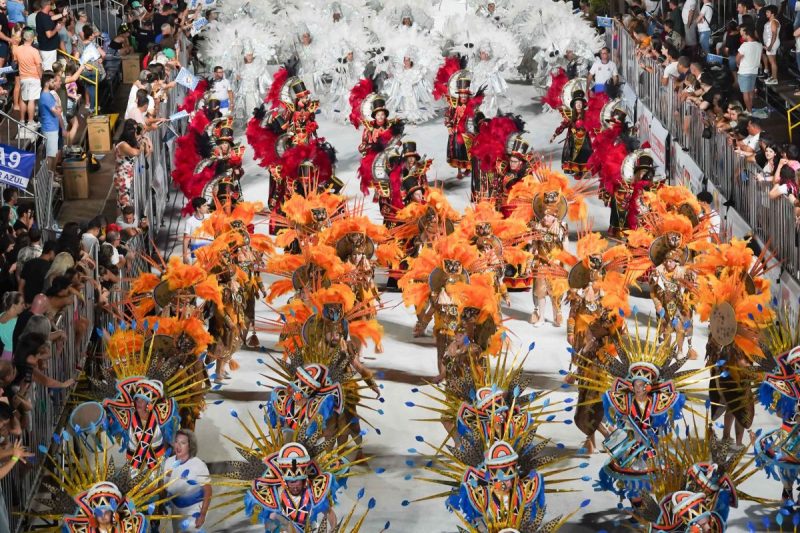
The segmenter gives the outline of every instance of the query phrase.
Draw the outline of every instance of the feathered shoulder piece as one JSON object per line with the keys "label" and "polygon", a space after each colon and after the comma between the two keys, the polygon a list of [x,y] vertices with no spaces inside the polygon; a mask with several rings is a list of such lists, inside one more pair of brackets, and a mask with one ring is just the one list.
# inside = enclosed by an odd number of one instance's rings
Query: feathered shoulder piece
{"label": "feathered shoulder piece", "polygon": [[334,247],[345,235],[352,233],[362,233],[377,244],[385,242],[390,238],[388,229],[383,225],[374,223],[365,215],[354,217],[342,217],[334,222],[320,234],[320,241]]}
{"label": "feathered shoulder piece", "polygon": [[208,81],[205,79],[201,79],[195,88],[185,96],[183,101],[179,107],[179,111],[186,111],[190,113],[194,112],[197,108],[197,104],[201,101],[205,93],[208,89]]}
{"label": "feathered shoulder piece", "polygon": [[289,73],[286,67],[282,67],[275,72],[270,89],[265,98],[265,102],[269,104],[271,108],[278,108],[281,104],[281,92],[285,84],[289,77]]}
{"label": "feathered shoulder piece", "polygon": [[748,360],[757,361],[764,358],[763,347],[759,341],[761,330],[768,326],[775,316],[769,304],[770,298],[769,290],[752,294],[748,292],[745,279],[736,273],[723,272],[718,276],[705,276],[699,279],[695,293],[696,309],[701,320],[710,322],[711,338],[721,348],[734,344]]}
{"label": "feathered shoulder piece", "polygon": [[549,106],[553,109],[558,109],[566,104],[562,101],[561,94],[564,87],[569,80],[564,70],[559,68],[555,73],[551,74],[551,81],[545,96],[542,97],[541,102]]}
{"label": "feathered shoulder piece", "polygon": [[372,80],[368,78],[361,78],[353,87],[350,92],[349,101],[351,107],[351,111],[349,117],[350,122],[356,129],[360,128],[362,122],[367,119],[363,115],[361,109],[362,104],[369,94],[374,91],[374,84]]}
{"label": "feathered shoulder piece", "polygon": [[434,80],[433,95],[435,101],[449,96],[449,81],[455,73],[462,69],[462,60],[460,57],[452,56],[446,58],[444,62],[438,70]]}
{"label": "feathered shoulder piece", "polygon": [[479,160],[481,171],[487,172],[494,171],[496,163],[506,158],[506,141],[512,135],[523,133],[525,124],[518,115],[506,114],[491,119],[481,124],[478,133],[474,136],[471,152],[472,156]]}

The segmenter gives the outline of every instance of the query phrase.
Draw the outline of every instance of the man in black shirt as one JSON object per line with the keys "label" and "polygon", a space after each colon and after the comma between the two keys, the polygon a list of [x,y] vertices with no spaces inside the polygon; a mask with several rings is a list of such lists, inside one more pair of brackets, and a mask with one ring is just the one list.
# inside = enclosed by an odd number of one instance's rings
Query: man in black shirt
{"label": "man in black shirt", "polygon": [[56,241],[47,241],[44,245],[41,256],[26,262],[20,275],[20,291],[23,293],[26,304],[32,303],[35,296],[43,291],[45,278],[48,271],[55,256]]}
{"label": "man in black shirt", "polygon": [[57,58],[57,53],[60,43],[59,32],[63,26],[63,13],[55,14],[52,13],[52,4],[47,0],[36,16],[36,26],[38,47],[42,58],[42,70],[51,70]]}

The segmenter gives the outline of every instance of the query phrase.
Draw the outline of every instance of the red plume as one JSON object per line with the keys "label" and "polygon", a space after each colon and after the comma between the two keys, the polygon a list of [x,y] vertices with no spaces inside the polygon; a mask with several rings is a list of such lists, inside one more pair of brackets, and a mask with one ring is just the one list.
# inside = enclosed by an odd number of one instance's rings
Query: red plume
{"label": "red plume", "polygon": [[628,205],[626,220],[628,229],[637,229],[639,224],[639,199],[643,193],[644,189],[651,183],[645,180],[641,180],[634,183],[632,187],[632,191]]}
{"label": "red plume", "polygon": [[268,93],[264,101],[270,104],[273,109],[280,106],[280,93],[289,76],[287,69],[283,67],[278,70],[274,73],[272,84]]}
{"label": "red plume", "polygon": [[591,135],[594,136],[594,132],[599,131],[602,126],[600,116],[603,107],[609,100],[608,96],[604,93],[597,93],[594,95],[589,97],[584,118],[584,125]]}
{"label": "red plume", "polygon": [[204,134],[204,130],[208,126],[209,121],[205,113],[200,112],[195,114],[190,122],[186,133],[180,137],[176,139],[176,145],[174,157],[175,164],[171,175],[174,182],[182,190],[184,190],[185,184],[189,182],[197,165],[201,161],[200,149],[198,142],[200,136]]}
{"label": "red plume", "polygon": [[361,122],[364,118],[361,113],[361,105],[366,97],[373,92],[374,88],[372,80],[368,78],[362,78],[351,90],[349,100],[351,111],[349,119],[353,126],[357,129],[361,126]]}
{"label": "red plume", "polygon": [[178,109],[180,111],[193,112],[196,108],[197,103],[203,96],[208,88],[208,81],[205,79],[201,79],[198,83],[195,89],[187,94]]}
{"label": "red plume", "polygon": [[519,132],[519,129],[514,121],[507,117],[502,116],[493,118],[481,125],[480,129],[474,139],[471,151],[472,156],[479,160],[481,170],[485,171],[489,171],[493,169],[496,161],[505,157],[505,142],[509,135]]}
{"label": "red plume", "polygon": [[365,196],[368,192],[369,188],[373,184],[374,180],[372,169],[373,162],[380,152],[372,151],[364,155],[360,162],[358,172],[360,180],[360,190]]}
{"label": "red plume", "polygon": [[461,68],[459,57],[447,57],[435,76],[433,92],[432,93],[435,100],[439,100],[443,97],[448,95],[448,83],[451,76]]}
{"label": "red plume", "polygon": [[542,97],[541,102],[550,106],[551,108],[556,109],[562,106],[561,93],[563,88],[568,81],[567,75],[563,69],[560,68],[556,74],[551,74],[551,84],[547,91],[546,95]]}
{"label": "red plume", "polygon": [[324,141],[324,139],[319,139],[308,145],[298,145],[287,149],[280,161],[283,166],[283,172],[285,176],[297,176],[300,164],[305,160],[309,160],[314,163],[318,170],[318,185],[324,185],[329,181],[333,174],[333,164],[327,152],[320,148],[319,143]]}
{"label": "red plume", "polygon": [[402,182],[402,165],[397,165],[390,173],[390,197],[392,206],[399,210],[405,206],[401,188]]}
{"label": "red plume", "polygon": [[249,120],[246,130],[246,136],[248,143],[253,148],[254,159],[261,167],[266,168],[278,161],[278,157],[275,148],[277,140],[279,136],[271,129],[267,127],[262,127],[259,119],[255,117]]}

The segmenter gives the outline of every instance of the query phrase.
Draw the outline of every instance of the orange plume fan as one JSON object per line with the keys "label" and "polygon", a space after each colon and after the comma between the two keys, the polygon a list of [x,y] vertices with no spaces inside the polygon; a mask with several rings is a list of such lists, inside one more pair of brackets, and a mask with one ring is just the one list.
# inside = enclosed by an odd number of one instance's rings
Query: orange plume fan
{"label": "orange plume fan", "polygon": [[136,331],[129,329],[118,329],[113,333],[105,337],[106,356],[113,362],[124,360],[128,358],[131,354],[139,353],[143,348],[145,341],[144,335]]}

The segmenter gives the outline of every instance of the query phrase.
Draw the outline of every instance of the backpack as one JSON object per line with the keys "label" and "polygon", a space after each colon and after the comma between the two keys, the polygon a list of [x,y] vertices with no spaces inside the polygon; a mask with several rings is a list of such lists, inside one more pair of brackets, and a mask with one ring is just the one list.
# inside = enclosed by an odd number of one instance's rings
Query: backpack
{"label": "backpack", "polygon": [[[710,20],[706,19],[706,21],[709,25],[712,33],[716,33],[719,28],[720,30],[720,23],[718,15],[716,10],[712,4],[707,4],[711,8],[712,12],[711,18]],[[703,4],[700,9],[704,8],[706,4]]]}

